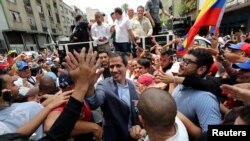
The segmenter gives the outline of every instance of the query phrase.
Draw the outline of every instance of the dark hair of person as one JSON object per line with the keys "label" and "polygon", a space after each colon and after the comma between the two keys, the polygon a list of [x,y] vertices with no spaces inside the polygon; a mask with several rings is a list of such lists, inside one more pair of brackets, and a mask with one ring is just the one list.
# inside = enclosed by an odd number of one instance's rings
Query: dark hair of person
{"label": "dark hair of person", "polygon": [[128,60],[126,54],[122,52],[115,52],[110,54],[110,59],[113,58],[117,57],[121,57],[123,63],[126,67],[128,64]]}
{"label": "dark hair of person", "polygon": [[235,120],[239,114],[239,112],[242,108],[242,106],[238,107],[235,107],[231,109],[228,113],[226,113],[222,122],[223,125],[233,125]]}
{"label": "dark hair of person", "polygon": [[192,55],[196,57],[196,62],[198,63],[196,63],[198,67],[205,66],[207,67],[207,69],[201,76],[201,77],[205,77],[209,71],[213,63],[214,63],[212,54],[211,54],[203,49],[199,48],[193,48],[189,50],[188,53],[188,54]]}
{"label": "dark hair of person", "polygon": [[50,67],[52,68],[50,68],[53,73],[58,77],[58,67],[54,65],[52,66]]}
{"label": "dark hair of person", "polygon": [[114,13],[113,11],[110,15],[112,18],[112,16]]}
{"label": "dark hair of person", "polygon": [[166,55],[170,57],[170,58],[174,55],[176,51],[173,49],[169,48],[169,49],[162,50],[160,53],[161,56],[165,56]]}
{"label": "dark hair of person", "polygon": [[118,7],[114,9],[114,12],[119,14],[120,15],[124,14],[123,13],[121,8],[119,7]]}
{"label": "dark hair of person", "polygon": [[248,105],[243,107],[242,107],[239,112],[239,117],[248,125],[250,125],[250,105]]}
{"label": "dark hair of person", "polygon": [[6,73],[8,72],[4,69],[0,69],[0,75],[8,74]]}
{"label": "dark hair of person", "polygon": [[82,15],[78,15],[75,17],[75,21],[78,22],[82,17]]}
{"label": "dark hair of person", "polygon": [[145,58],[142,58],[140,59],[136,62],[142,66],[144,66],[144,68],[150,68],[151,66],[151,61],[149,59]]}
{"label": "dark hair of person", "polygon": [[137,11],[139,8],[142,8],[144,12],[144,7],[141,5],[137,7]]}
{"label": "dark hair of person", "polygon": [[101,51],[98,51],[98,57],[100,53],[101,54],[106,53],[109,57],[110,55],[107,51],[103,50],[99,50]]}

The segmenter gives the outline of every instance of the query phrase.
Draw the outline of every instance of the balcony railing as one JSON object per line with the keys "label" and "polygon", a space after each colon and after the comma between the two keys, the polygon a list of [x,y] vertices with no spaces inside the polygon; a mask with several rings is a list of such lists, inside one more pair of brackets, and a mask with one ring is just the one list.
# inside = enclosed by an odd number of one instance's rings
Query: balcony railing
{"label": "balcony railing", "polygon": [[226,6],[227,8],[240,5],[245,3],[250,2],[250,0],[229,0],[228,2],[227,0]]}

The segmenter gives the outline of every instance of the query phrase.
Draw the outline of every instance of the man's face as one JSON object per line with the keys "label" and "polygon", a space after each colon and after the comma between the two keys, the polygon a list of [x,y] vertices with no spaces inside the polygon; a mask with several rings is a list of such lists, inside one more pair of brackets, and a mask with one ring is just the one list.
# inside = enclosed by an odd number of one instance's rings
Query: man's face
{"label": "man's face", "polygon": [[23,70],[18,71],[18,75],[22,78],[29,78],[31,76],[31,72],[29,67],[26,67],[22,69]]}
{"label": "man's face", "polygon": [[14,99],[17,98],[19,91],[19,87],[14,84],[14,80],[15,82],[17,78],[9,75],[4,75],[4,78],[6,82],[6,89],[9,89],[14,97]]}
{"label": "man's face", "polygon": [[227,48],[224,53],[225,58],[230,62],[235,63],[241,63],[238,61],[243,59],[241,58],[244,58],[243,52],[240,50],[229,49]]}
{"label": "man's face", "polygon": [[137,10],[137,14],[139,19],[143,18],[144,14],[144,12],[143,8],[138,8]]}
{"label": "man's face", "polygon": [[116,18],[114,13],[113,15],[112,13],[111,17],[114,22]]}
{"label": "man's face", "polygon": [[116,12],[114,13],[115,19],[120,19],[122,15],[120,15],[120,14]]}
{"label": "man's face", "polygon": [[134,14],[134,10],[133,9],[129,9],[128,11],[128,15],[129,17],[133,17]]}
{"label": "man's face", "polygon": [[186,54],[182,59],[182,61],[181,61],[178,75],[181,76],[185,77],[188,76],[195,76],[197,73],[197,68],[198,70],[197,66],[198,67],[196,63],[197,62],[196,57],[192,56],[194,55]]}
{"label": "man's face", "polygon": [[112,57],[114,58],[110,58],[109,64],[111,76],[113,76],[114,80],[120,83],[122,83],[122,81],[126,79],[125,76],[126,78],[126,74],[127,66],[124,65],[121,57]]}
{"label": "man's face", "polygon": [[148,73],[148,69],[147,69],[143,66],[139,64],[137,64],[137,66],[139,74],[140,75]]}
{"label": "man's face", "polygon": [[101,62],[101,66],[105,68],[108,68],[109,59],[109,55],[108,57],[107,53],[101,53],[100,55],[99,53],[99,58]]}
{"label": "man's face", "polygon": [[96,14],[95,16],[95,20],[98,24],[102,23],[102,15],[100,14]]}
{"label": "man's face", "polygon": [[171,62],[171,61],[168,55],[161,55],[160,58],[160,64],[162,68],[166,68]]}

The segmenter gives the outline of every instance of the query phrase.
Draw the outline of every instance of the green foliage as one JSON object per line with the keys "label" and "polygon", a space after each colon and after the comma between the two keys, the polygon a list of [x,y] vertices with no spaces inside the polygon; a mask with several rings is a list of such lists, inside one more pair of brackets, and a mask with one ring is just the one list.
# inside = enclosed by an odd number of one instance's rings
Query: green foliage
{"label": "green foliage", "polygon": [[121,5],[121,7],[126,14],[127,14],[129,5],[127,4],[129,3],[125,3]]}

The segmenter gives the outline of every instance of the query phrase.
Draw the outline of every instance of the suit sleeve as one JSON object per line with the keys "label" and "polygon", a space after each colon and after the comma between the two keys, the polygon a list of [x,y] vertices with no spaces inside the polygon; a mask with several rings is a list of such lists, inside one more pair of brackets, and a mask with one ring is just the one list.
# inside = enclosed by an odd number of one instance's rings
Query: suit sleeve
{"label": "suit sleeve", "polygon": [[92,110],[96,109],[101,106],[104,102],[105,98],[105,88],[103,82],[105,81],[102,81],[99,83],[98,84],[93,95],[90,97],[86,98],[86,102],[87,101],[89,105]]}

